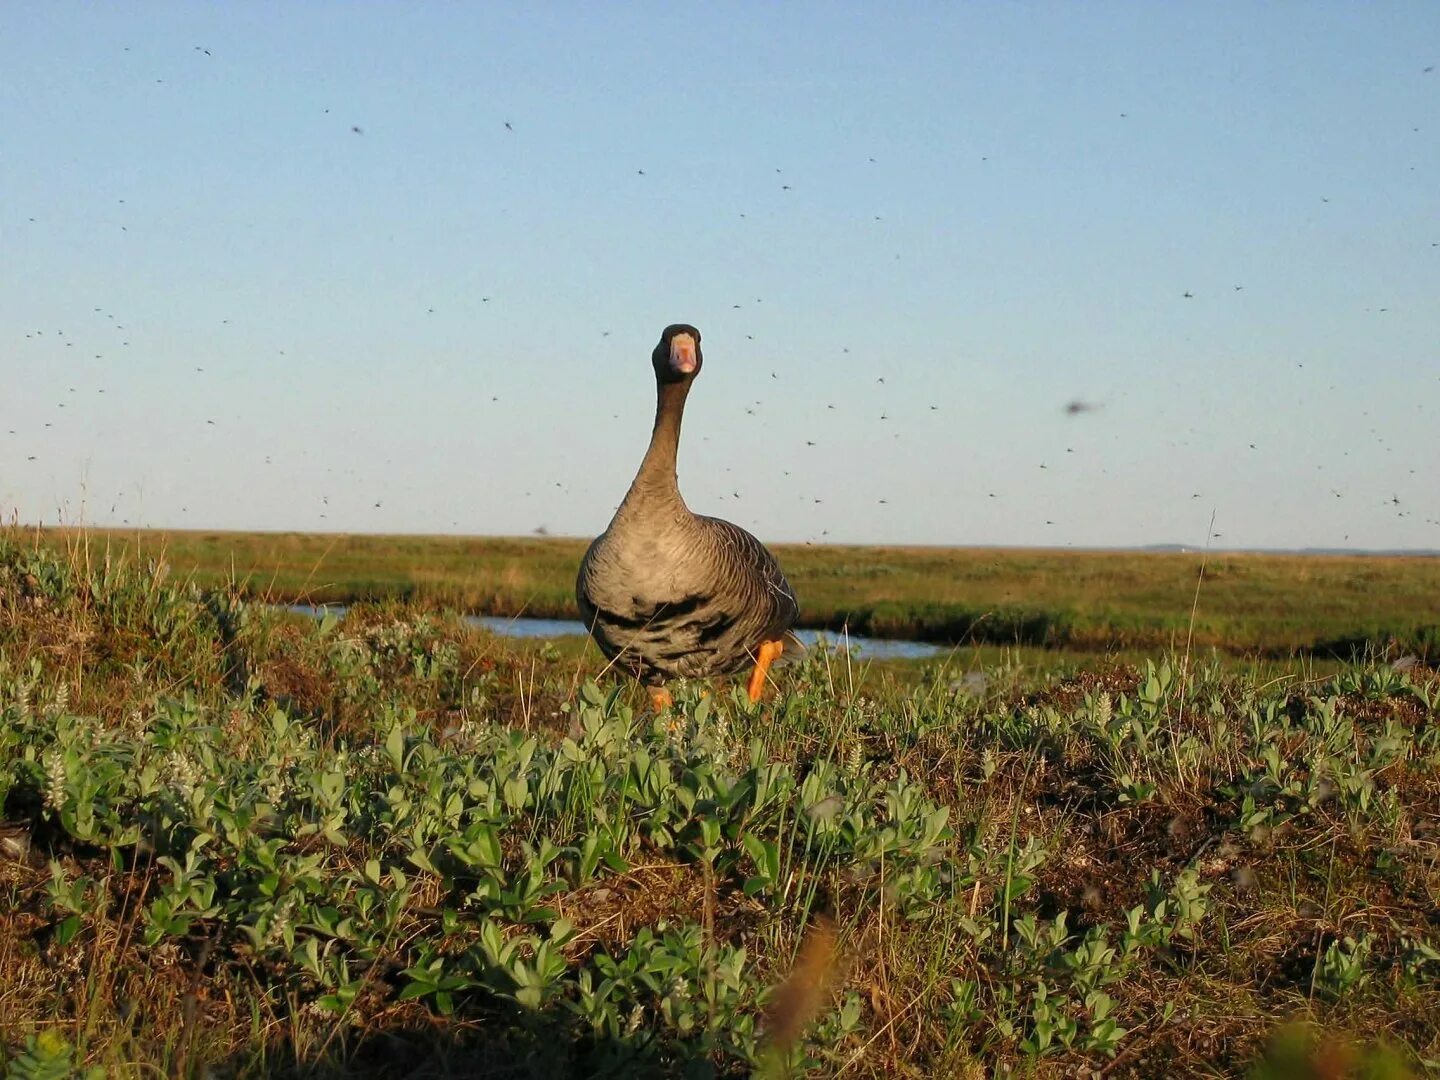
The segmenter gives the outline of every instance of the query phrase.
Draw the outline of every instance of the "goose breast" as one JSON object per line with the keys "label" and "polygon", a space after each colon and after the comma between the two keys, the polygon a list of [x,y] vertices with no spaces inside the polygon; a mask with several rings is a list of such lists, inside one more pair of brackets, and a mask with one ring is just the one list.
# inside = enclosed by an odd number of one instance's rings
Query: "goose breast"
{"label": "goose breast", "polygon": [[576,593],[582,615],[605,656],[645,680],[658,683],[672,677],[704,677],[735,673],[753,661],[760,642],[780,638],[792,627],[799,613],[795,597],[773,557],[754,537],[728,522],[696,516],[682,537],[629,537],[608,531],[593,543],[583,562]]}

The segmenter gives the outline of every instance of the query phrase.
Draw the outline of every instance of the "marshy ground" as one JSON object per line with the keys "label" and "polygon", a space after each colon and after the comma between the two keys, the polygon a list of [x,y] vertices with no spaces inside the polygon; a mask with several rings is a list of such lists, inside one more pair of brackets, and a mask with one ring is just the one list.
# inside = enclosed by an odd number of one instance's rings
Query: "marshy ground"
{"label": "marshy ground", "polygon": [[[775,551],[802,600],[802,625],[878,637],[1086,652],[1213,648],[1232,656],[1343,656],[1398,640],[1405,651],[1440,650],[1440,557],[1151,552],[773,544]],[[262,599],[308,603],[404,600],[421,607],[508,616],[575,618],[574,575],[587,541],[561,538],[401,536],[340,534],[52,529],[25,534],[60,551],[82,547],[87,559],[164,560],[177,576]]]}
{"label": "marshy ground", "polygon": [[[1282,1021],[1301,1017],[1371,1046],[1370,1068],[1436,1069],[1440,1043],[1440,677],[1422,656],[1375,652],[1356,664],[1282,656],[1278,637],[1245,663],[1198,645],[1086,656],[1017,648],[911,664],[866,665],[815,652],[778,669],[772,695],[755,707],[733,686],[678,685],[675,710],[659,717],[592,652],[497,638],[446,614],[441,596],[355,605],[345,619],[307,620],[245,599],[239,585],[90,546],[63,550],[14,533],[0,539],[0,1054],[8,1075],[414,1076],[734,1076],[1245,1075]],[[830,919],[837,963],[808,962],[817,1019],[788,1050],[772,1047],[773,1003],[810,927]],[[1372,605],[1374,625],[1421,626],[1418,610]],[[1321,616],[1315,640],[1351,625]]]}

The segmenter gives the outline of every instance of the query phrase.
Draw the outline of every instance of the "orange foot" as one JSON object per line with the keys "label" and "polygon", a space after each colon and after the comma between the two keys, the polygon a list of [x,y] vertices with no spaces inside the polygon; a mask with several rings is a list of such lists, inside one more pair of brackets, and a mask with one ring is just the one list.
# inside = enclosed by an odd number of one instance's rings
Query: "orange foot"
{"label": "orange foot", "polygon": [[661,712],[673,705],[673,698],[665,687],[650,687],[648,690],[652,706],[657,713]]}
{"label": "orange foot", "polygon": [[751,704],[759,701],[763,692],[768,671],[773,661],[779,657],[783,651],[783,640],[763,641],[759,648],[757,663],[749,681],[747,691]]}

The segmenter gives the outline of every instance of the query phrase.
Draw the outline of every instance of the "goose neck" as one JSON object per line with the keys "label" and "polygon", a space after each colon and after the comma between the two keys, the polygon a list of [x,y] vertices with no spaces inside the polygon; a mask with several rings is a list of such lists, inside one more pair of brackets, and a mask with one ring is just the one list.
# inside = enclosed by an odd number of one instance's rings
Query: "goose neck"
{"label": "goose neck", "polygon": [[631,490],[631,495],[640,494],[670,496],[679,499],[676,471],[676,460],[684,406],[689,391],[690,381],[658,384],[656,415],[650,443]]}

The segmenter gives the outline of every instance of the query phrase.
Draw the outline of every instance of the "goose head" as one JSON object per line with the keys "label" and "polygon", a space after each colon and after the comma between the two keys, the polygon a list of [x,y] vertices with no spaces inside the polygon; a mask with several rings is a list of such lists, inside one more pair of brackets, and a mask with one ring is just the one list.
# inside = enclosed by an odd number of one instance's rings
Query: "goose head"
{"label": "goose head", "polygon": [[665,328],[652,355],[652,362],[658,382],[662,384],[687,383],[698,375],[703,361],[700,344],[701,336],[697,329],[687,324],[673,324]]}

